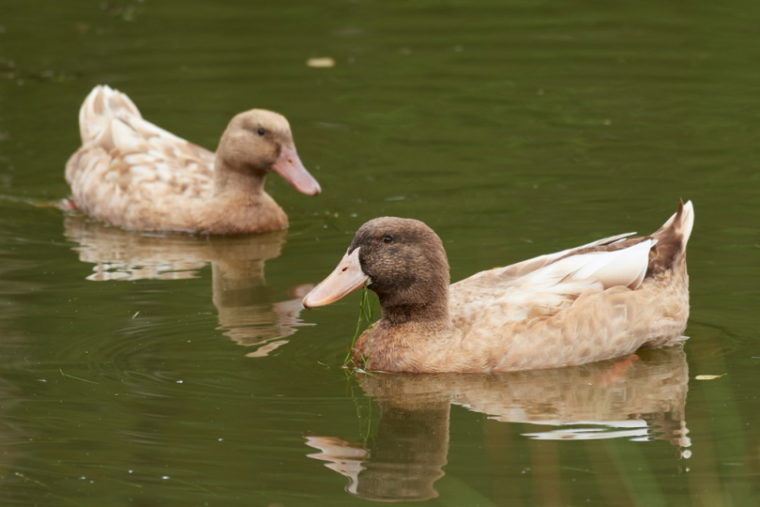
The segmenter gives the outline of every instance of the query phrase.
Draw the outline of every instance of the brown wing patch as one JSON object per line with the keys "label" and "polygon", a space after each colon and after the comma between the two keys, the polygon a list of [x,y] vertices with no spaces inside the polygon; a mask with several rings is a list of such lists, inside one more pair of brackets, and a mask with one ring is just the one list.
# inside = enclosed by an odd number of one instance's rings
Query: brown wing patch
{"label": "brown wing patch", "polygon": [[653,234],[652,237],[657,240],[657,244],[650,250],[649,259],[649,263],[646,277],[654,276],[667,270],[671,269],[676,260],[680,258],[679,254],[683,251],[683,244],[682,221],[684,206],[683,201],[680,201],[678,210],[675,216]]}

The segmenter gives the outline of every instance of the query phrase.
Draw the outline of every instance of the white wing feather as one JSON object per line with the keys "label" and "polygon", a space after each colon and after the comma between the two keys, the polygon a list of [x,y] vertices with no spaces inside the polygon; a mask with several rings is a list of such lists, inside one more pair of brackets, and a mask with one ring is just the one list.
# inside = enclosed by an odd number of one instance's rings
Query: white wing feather
{"label": "white wing feather", "polygon": [[627,248],[612,251],[588,253],[568,256],[535,271],[526,276],[521,282],[545,287],[563,281],[588,279],[600,282],[604,288],[620,285],[635,289],[639,286],[647,271],[649,250],[656,242],[650,238]]}
{"label": "white wing feather", "polygon": [[571,253],[590,247],[615,243],[634,233],[629,233],[603,239],[581,246],[534,258],[503,268],[497,268],[479,273],[452,285],[450,293],[450,307],[454,315],[475,315],[482,314],[483,305],[496,310],[477,320],[480,324],[486,326],[481,320],[490,318],[494,319],[494,325],[506,322],[523,320],[532,315],[551,314],[569,305],[583,292],[600,291],[613,286],[636,288],[640,285],[647,271],[649,250],[656,240],[647,239],[627,248],[607,252]]}

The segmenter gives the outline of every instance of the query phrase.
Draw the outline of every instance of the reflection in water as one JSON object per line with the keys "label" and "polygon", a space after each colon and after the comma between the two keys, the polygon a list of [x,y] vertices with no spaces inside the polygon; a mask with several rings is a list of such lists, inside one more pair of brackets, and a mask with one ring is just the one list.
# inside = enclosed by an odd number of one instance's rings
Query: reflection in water
{"label": "reflection in water", "polygon": [[94,263],[93,273],[86,278],[93,281],[153,279],[172,280],[199,277],[199,270],[210,262],[212,266],[212,299],[218,313],[220,329],[235,342],[245,347],[256,347],[247,357],[262,357],[288,342],[284,338],[295,333],[297,327],[305,325],[299,318],[302,297],[313,287],[307,284],[296,286],[290,290],[292,298],[274,303],[270,288],[265,283],[264,271],[265,261],[280,256],[286,233],[282,231],[260,235],[228,238],[159,233],[152,234],[127,231],[107,226],[78,215],[67,215],[64,222],[66,238],[78,244],[76,249],[82,262]]}
{"label": "reflection in water", "polygon": [[535,424],[539,427],[522,435],[532,439],[574,440],[624,437],[633,440],[666,440],[682,449],[682,456],[688,457],[690,443],[685,421],[685,405],[688,386],[688,367],[683,349],[678,346],[647,352],[621,359],[567,368],[482,375],[476,374],[376,374],[359,376],[358,381],[365,393],[375,399],[380,412],[375,431],[364,445],[329,436],[308,436],[305,443],[319,451],[308,456],[327,462],[327,466],[349,478],[348,491],[364,498],[379,500],[421,500],[437,497],[433,483],[445,474],[442,469],[447,462],[450,404],[456,404],[487,415],[491,419],[503,422]]}

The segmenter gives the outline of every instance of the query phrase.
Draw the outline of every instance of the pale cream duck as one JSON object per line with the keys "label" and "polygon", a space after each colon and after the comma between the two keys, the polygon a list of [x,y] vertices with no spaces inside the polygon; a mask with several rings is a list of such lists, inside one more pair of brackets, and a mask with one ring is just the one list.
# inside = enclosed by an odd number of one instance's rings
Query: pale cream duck
{"label": "pale cream duck", "polygon": [[629,354],[642,347],[663,347],[682,341],[689,313],[688,276],[686,266],[686,247],[695,221],[692,202],[685,203],[651,236],[630,237],[632,233],[605,238],[582,246],[530,259],[510,266],[484,271],[449,286],[449,266],[441,240],[424,222],[387,216],[369,221],[360,228],[337,268],[302,300],[306,308],[329,304],[365,284],[378,294],[383,313],[382,318],[360,336],[353,348],[354,363],[369,370],[415,372],[491,372],[560,367],[598,361]]}
{"label": "pale cream duck", "polygon": [[297,154],[288,122],[281,114],[261,109],[248,110],[233,117],[222,136],[215,154],[176,136],[143,119],[136,106],[126,95],[107,86],[96,86],[84,101],[79,114],[82,145],[66,163],[66,178],[71,187],[75,207],[99,220],[131,230],[175,230],[211,234],[243,234],[284,229],[288,224],[287,214],[263,189],[265,177],[270,172],[276,172],[303,194],[314,195],[320,193],[320,186],[304,167]]}

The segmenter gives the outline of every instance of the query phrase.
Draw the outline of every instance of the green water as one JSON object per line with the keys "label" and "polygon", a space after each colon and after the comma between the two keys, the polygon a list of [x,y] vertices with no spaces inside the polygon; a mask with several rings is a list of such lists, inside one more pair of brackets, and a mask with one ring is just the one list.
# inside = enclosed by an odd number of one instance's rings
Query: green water
{"label": "green water", "polygon": [[[429,500],[430,505],[756,505],[760,499],[760,346],[758,342],[760,258],[760,5],[755,2],[627,2],[623,5],[589,1],[353,1],[211,2],[168,0],[2,0],[0,21],[0,505],[356,505],[378,500]],[[332,270],[359,224],[381,214],[425,219],[444,238],[454,278],[627,230],[651,231],[672,213],[680,196],[695,201],[696,225],[689,247],[692,311],[685,348],[644,352],[639,359],[557,371],[491,376],[350,376],[340,368],[358,316],[358,294],[325,308],[299,314],[298,296]],[[149,120],[211,149],[232,114],[251,107],[268,107],[288,115],[302,159],[322,185],[323,194],[314,198],[297,194],[282,180],[271,178],[266,187],[291,216],[290,231],[257,237],[214,239],[125,233],[43,205],[69,195],[62,168],[78,144],[77,111],[84,96],[99,82],[127,91]],[[309,68],[311,57],[333,57],[334,68]],[[725,375],[713,380],[696,380],[696,375]]]}

